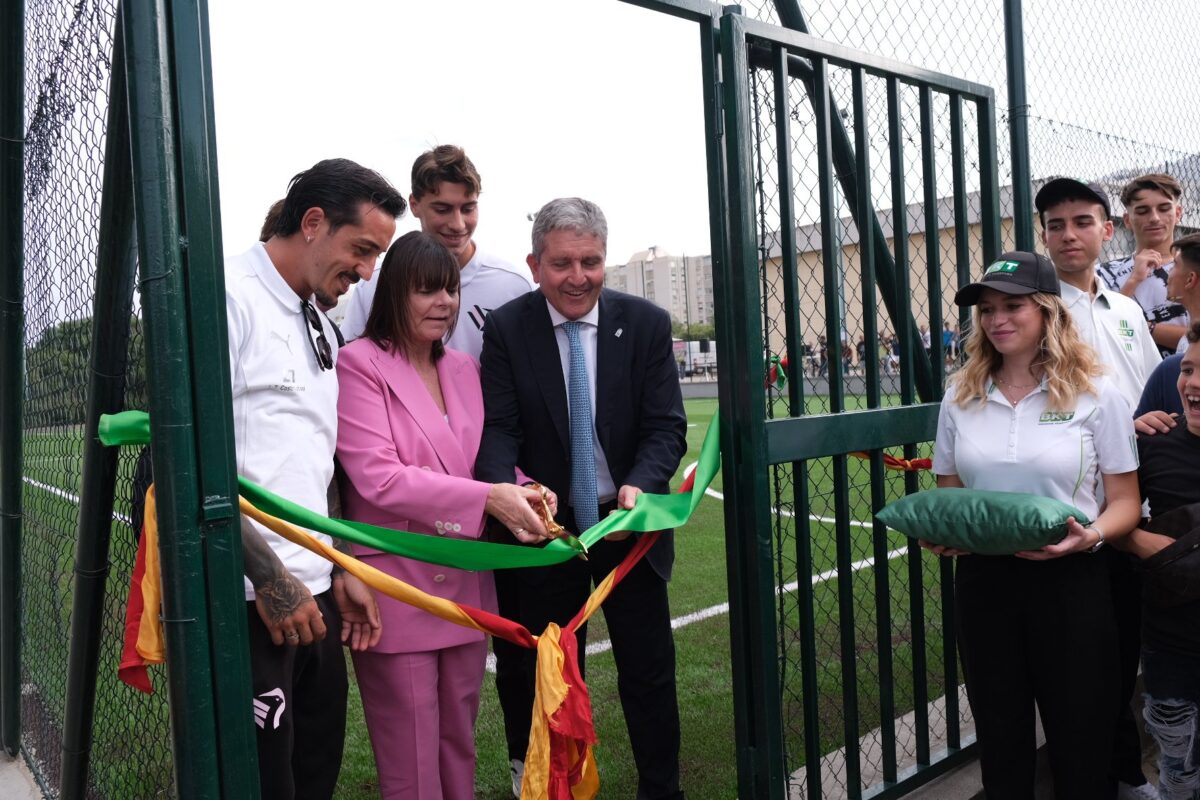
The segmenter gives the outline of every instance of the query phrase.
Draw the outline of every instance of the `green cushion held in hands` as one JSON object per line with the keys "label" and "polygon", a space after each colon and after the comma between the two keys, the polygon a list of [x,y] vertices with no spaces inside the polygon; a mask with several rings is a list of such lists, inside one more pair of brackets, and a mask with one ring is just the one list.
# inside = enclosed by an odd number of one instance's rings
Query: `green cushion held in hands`
{"label": "green cushion held in hands", "polygon": [[957,488],[937,488],[908,495],[890,504],[876,514],[876,518],[888,526],[913,538],[982,555],[1009,555],[1020,551],[1035,550],[1060,541],[1065,536],[1067,519],[1072,516],[1084,527],[1091,523],[1080,510],[1055,499],[1029,494]]}

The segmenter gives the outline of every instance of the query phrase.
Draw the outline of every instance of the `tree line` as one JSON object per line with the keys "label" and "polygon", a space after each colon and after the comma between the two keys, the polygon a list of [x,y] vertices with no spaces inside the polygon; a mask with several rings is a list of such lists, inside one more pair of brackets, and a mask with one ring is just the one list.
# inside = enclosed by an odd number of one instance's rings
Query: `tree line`
{"label": "tree line", "polygon": [[[25,350],[25,427],[32,428],[82,424],[85,420],[93,320],[89,317],[57,323],[43,331],[34,344]],[[147,405],[145,348],[141,320],[131,315],[126,374],[126,408],[145,409]]]}

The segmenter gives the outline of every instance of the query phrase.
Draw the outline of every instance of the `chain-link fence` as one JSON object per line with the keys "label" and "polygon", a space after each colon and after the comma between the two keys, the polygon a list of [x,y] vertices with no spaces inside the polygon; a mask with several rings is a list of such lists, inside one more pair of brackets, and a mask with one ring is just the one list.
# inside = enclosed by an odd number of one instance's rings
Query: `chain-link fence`
{"label": "chain-link fence", "polygon": [[[781,153],[778,82],[770,67],[752,68],[755,208],[760,250],[763,339],[771,355],[786,352],[788,314],[796,313],[796,334],[805,346],[800,370],[808,397],[802,407],[792,407],[787,383],[772,385],[767,397],[768,419],[915,403],[914,383],[900,378],[902,357],[929,366],[935,395],[942,371],[953,358],[951,348],[897,339],[910,331],[928,336],[928,326],[940,318],[955,323],[945,292],[956,285],[958,237],[952,195],[955,143],[962,181],[975,188],[962,199],[967,249],[974,266],[982,264],[983,206],[979,196],[982,169],[976,104],[960,103],[956,137],[950,123],[950,97],[869,74],[862,76],[862,105],[871,165],[870,200],[883,235],[890,241],[903,229],[908,248],[875,251],[876,269],[907,277],[889,297],[862,276],[862,235],[854,220],[852,191],[835,180],[832,206],[835,266],[826,270],[825,237],[818,202],[821,168],[809,82],[794,76],[787,80],[788,153]],[[787,765],[793,792],[803,792],[813,779],[830,796],[842,796],[888,780],[952,740],[951,730],[969,726],[968,709],[959,699],[953,658],[946,664],[945,572],[937,559],[912,551],[903,535],[874,532],[872,510],[912,490],[932,486],[932,476],[873,471],[866,462],[842,456],[773,466],[770,477],[775,526],[775,584],[793,589],[779,592],[776,612]],[[798,278],[796,303],[788,302],[784,264],[786,220],[780,164],[790,157]],[[838,102],[832,122],[851,144],[857,133],[850,68],[828,65],[828,84]],[[891,452],[899,458],[929,457],[928,445]],[[926,213],[926,182],[937,184],[932,219]],[[892,180],[893,159],[903,165],[903,178]],[[923,115],[937,121],[923,137]],[[837,533],[838,520],[847,524],[849,535]],[[900,215],[889,213],[899,199]]]}
{"label": "chain-link fence", "polygon": [[[878,371],[883,406],[939,399],[941,378],[956,365],[964,317],[950,301],[963,273],[977,277],[984,257],[979,124],[972,105],[964,104],[959,126],[953,125],[948,98],[933,93],[923,114],[920,89],[900,84],[890,118],[886,82],[868,76],[862,84],[871,167],[871,202],[890,252],[882,255],[907,264],[908,294],[889,314],[877,290],[862,281],[862,237],[854,221],[845,165],[834,182],[835,266],[826,270],[820,202],[816,115],[808,87],[798,79],[788,81],[788,153],[782,153],[772,70],[760,63],[751,68],[753,162],[763,305],[761,329],[768,356],[798,362],[807,400],[800,409],[790,406],[786,384],[769,391],[768,419],[839,411],[830,399],[842,393],[846,410],[866,407],[871,373]],[[1185,77],[1200,58],[1187,43],[1200,25],[1200,8],[1170,13],[1144,0],[1111,3],[1100,13],[1088,5],[1027,0],[1024,4],[1026,108],[1008,109],[1004,3],[986,5],[906,0],[768,0],[743,4],[743,13],[765,22],[799,28],[830,42],[993,87],[996,93],[995,136],[1002,248],[1017,246],[1009,127],[1012,114],[1025,114],[1029,135],[1029,167],[1035,188],[1051,176],[1065,175],[1102,184],[1112,197],[1117,231],[1101,258],[1129,254],[1134,242],[1121,221],[1120,188],[1132,177],[1155,170],[1170,173],[1184,186],[1184,229],[1200,225],[1200,134]],[[948,574],[935,558],[908,555],[903,538],[889,539],[886,565],[870,553],[871,477],[866,468],[818,459],[770,468],[775,527],[776,586],[800,588],[779,593],[776,609],[787,765],[793,797],[805,792],[813,755],[819,753],[825,796],[856,796],[885,777],[886,740],[894,735],[901,768],[913,764],[920,748],[944,746],[949,713],[969,732],[969,707],[943,679],[956,673],[942,601]],[[829,68],[832,124],[853,140],[855,103],[849,70]],[[848,572],[833,529],[839,480],[844,481],[857,540]],[[933,391],[906,394],[900,366],[908,358],[933,370]],[[782,268],[788,226],[795,235],[799,297],[789,307]],[[918,479],[891,474],[884,483],[888,500],[934,483],[928,472]],[[790,158],[794,219],[786,220],[777,170],[783,156]],[[803,651],[805,603],[815,618],[815,656]],[[955,235],[955,191],[962,194],[969,234]],[[797,313],[800,353],[788,349],[786,317]],[[957,135],[968,158],[956,185],[952,141]],[[819,692],[815,731],[805,713],[806,692]],[[905,343],[907,322],[894,316],[900,308],[911,313],[917,336]],[[928,713],[930,742],[920,742],[920,715]],[[927,445],[893,456],[930,455]],[[894,233],[904,225],[907,245],[899,248]],[[805,686],[805,665],[818,674]],[[914,640],[924,637],[925,653],[917,653]],[[805,598],[805,583],[810,574],[814,590]]]}
{"label": "chain-link fence", "polygon": [[[105,147],[116,0],[53,1],[26,3],[25,355],[27,376],[24,427],[24,517],[22,595],[22,750],[47,795],[56,797],[62,785],[63,730],[66,719],[67,676],[85,442],[95,435],[85,427],[99,242]],[[125,607],[140,525],[132,519],[132,476],[136,452],[122,456],[111,528],[110,570],[107,578],[88,795],[107,799],[172,795],[170,736],[166,692],[145,695],[116,680],[125,623]],[[145,358],[140,322],[135,312],[128,351],[127,406],[145,407]],[[156,669],[151,676],[165,690],[165,676]]]}

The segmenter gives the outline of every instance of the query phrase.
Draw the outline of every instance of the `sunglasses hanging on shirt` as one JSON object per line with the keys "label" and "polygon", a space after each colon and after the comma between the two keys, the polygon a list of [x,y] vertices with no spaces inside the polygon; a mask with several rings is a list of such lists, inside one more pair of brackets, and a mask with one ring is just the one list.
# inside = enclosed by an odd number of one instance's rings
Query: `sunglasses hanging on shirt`
{"label": "sunglasses hanging on shirt", "polygon": [[[301,305],[302,311],[309,327],[309,333],[308,340],[321,370],[331,370],[334,365],[331,346],[324,332],[318,310],[306,299]],[[312,336],[315,330],[316,336]]]}

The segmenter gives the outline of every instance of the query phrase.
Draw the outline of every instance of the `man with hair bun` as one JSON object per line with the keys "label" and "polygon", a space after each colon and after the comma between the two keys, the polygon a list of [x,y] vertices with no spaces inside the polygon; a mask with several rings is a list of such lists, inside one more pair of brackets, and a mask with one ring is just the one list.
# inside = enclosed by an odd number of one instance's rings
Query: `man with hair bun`
{"label": "man with hair bun", "polygon": [[[421,222],[421,230],[437,239],[455,255],[461,271],[459,319],[445,345],[479,359],[482,347],[484,322],[491,310],[529,291],[534,286],[527,269],[480,250],[473,238],[478,219],[482,181],[479,173],[462,148],[454,145],[441,145],[420,155],[413,163],[409,203],[412,214]],[[362,336],[377,287],[377,281],[367,280],[352,295],[341,330],[348,341]]]}
{"label": "man with hair bun", "polygon": [[[323,515],[334,470],[338,388],[333,325],[313,304],[329,307],[356,282],[371,276],[377,259],[387,248],[406,205],[402,196],[378,173],[346,159],[328,159],[295,176],[263,242],[225,261],[225,286],[237,474]],[[242,516],[241,523],[253,704],[261,793],[264,798],[332,798],[342,759],[348,685],[341,641],[358,650],[376,642],[382,630],[373,594],[356,578],[333,568],[332,564]],[[313,534],[329,544],[327,535]]]}

